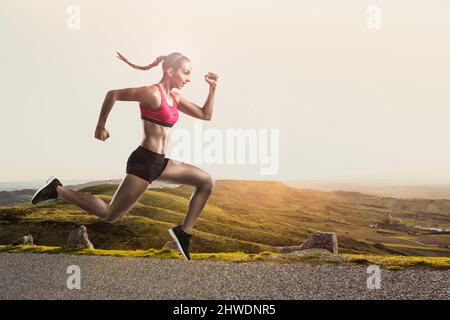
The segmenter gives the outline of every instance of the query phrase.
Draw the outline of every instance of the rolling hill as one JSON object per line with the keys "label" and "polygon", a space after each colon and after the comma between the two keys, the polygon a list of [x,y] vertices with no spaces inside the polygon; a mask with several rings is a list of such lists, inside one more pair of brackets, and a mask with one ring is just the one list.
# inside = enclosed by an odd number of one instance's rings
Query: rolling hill
{"label": "rolling hill", "polygon": [[[215,188],[196,225],[192,245],[192,252],[223,252],[242,251],[251,253],[271,250],[278,246],[298,245],[316,231],[332,231],[337,233],[340,252],[351,252],[429,256],[450,256],[450,200],[400,199],[363,194],[358,192],[342,191],[329,192],[291,187],[277,181],[217,180]],[[125,218],[113,224],[105,223],[75,206],[62,200],[51,201],[33,206],[27,203],[0,207],[0,244],[8,244],[20,236],[30,233],[34,236],[36,244],[57,246],[64,245],[69,231],[81,224],[86,225],[91,240],[98,249],[136,249],[161,248],[170,238],[167,232],[169,228],[183,221],[194,188],[190,186],[173,187],[148,189]],[[79,191],[97,195],[109,203],[118,186],[117,184],[102,184],[79,189]]]}

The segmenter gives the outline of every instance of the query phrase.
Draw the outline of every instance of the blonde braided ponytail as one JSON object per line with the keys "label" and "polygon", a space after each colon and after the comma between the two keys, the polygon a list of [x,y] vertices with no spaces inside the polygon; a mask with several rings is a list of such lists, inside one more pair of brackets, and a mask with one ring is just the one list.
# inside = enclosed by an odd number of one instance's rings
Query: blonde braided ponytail
{"label": "blonde braided ponytail", "polygon": [[158,56],[153,62],[148,65],[144,66],[140,66],[132,63],[126,58],[121,54],[119,52],[115,52],[117,53],[117,58],[125,62],[135,69],[144,70],[148,70],[158,65],[162,61],[167,57],[165,56]]}
{"label": "blonde braided ponytail", "polygon": [[140,66],[132,63],[126,58],[121,54],[119,52],[115,52],[117,53],[117,58],[125,62],[132,67],[139,70],[148,70],[158,65],[163,61],[163,70],[165,70],[170,67],[178,68],[181,65],[183,58],[188,61],[190,61],[187,57],[182,54],[178,52],[174,52],[168,55],[164,56],[165,55],[159,56],[153,61],[153,62],[148,65],[144,66]]}

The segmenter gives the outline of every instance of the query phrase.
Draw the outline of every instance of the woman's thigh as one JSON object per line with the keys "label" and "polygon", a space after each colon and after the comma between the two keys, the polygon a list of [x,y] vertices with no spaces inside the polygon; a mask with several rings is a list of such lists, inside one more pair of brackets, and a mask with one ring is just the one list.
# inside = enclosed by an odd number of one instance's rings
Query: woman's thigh
{"label": "woman's thigh", "polygon": [[210,175],[205,171],[195,166],[180,161],[169,159],[166,167],[159,177],[155,180],[159,181],[176,184],[184,184],[199,187],[206,184],[214,184],[214,181]]}
{"label": "woman's thigh", "polygon": [[112,219],[119,219],[129,211],[139,199],[146,189],[149,184],[149,182],[143,179],[132,174],[127,174],[116,191],[109,205],[109,213]]}

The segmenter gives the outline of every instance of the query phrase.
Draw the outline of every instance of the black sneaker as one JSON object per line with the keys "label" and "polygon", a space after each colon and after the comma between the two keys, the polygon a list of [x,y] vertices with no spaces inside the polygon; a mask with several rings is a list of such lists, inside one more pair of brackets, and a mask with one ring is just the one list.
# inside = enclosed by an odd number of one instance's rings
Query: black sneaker
{"label": "black sneaker", "polygon": [[174,240],[177,244],[177,245],[185,259],[190,260],[191,260],[189,252],[189,247],[192,236],[186,233],[182,230],[181,225],[177,225],[177,226],[169,230],[169,233]]}
{"label": "black sneaker", "polygon": [[57,199],[58,194],[57,193],[57,186],[63,186],[61,182],[55,177],[51,176],[47,181],[42,187],[38,189],[31,199],[31,203],[34,205],[40,202],[53,199]]}

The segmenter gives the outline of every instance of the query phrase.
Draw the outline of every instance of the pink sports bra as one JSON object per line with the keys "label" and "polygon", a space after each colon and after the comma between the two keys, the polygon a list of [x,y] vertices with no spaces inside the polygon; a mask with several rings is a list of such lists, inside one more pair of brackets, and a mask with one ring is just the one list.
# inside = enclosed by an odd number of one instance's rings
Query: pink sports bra
{"label": "pink sports bra", "polygon": [[160,92],[161,96],[161,106],[157,109],[151,109],[145,106],[146,103],[139,102],[141,114],[141,119],[145,120],[164,126],[168,127],[172,127],[178,120],[179,116],[176,99],[174,95],[171,92],[170,94],[172,97],[173,102],[173,106],[169,106],[165,97],[159,84],[155,84]]}

